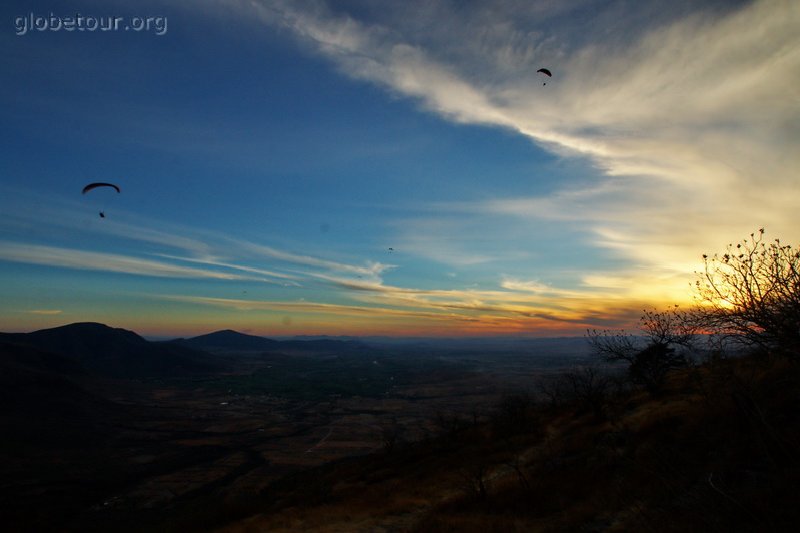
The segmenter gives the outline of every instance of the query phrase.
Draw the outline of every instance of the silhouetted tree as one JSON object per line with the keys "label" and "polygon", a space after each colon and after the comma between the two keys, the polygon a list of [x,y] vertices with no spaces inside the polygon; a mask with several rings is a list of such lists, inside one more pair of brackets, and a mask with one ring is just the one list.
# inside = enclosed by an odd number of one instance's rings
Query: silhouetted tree
{"label": "silhouetted tree", "polygon": [[471,495],[476,501],[483,501],[487,499],[488,495],[489,469],[488,463],[483,460],[478,459],[472,463],[462,468],[459,472],[464,487],[467,493]]}
{"label": "silhouetted tree", "polygon": [[515,453],[505,464],[514,470],[521,488],[527,490],[531,488],[531,484],[525,471],[526,470],[524,460],[521,453]]}
{"label": "silhouetted tree", "polygon": [[565,384],[561,376],[541,376],[536,383],[536,388],[539,398],[545,400],[545,404],[552,408],[555,408],[563,404],[566,400]]}
{"label": "silhouetted tree", "polygon": [[649,345],[637,353],[629,368],[629,373],[635,382],[642,384],[651,393],[659,392],[670,370],[686,366],[687,361],[683,353],[676,353],[676,349],[663,342]]}
{"label": "silhouetted tree", "polygon": [[633,335],[624,331],[594,330],[588,331],[588,339],[595,352],[609,362],[623,361],[628,363],[628,372],[632,382],[644,386],[652,394],[659,393],[670,370],[687,366],[686,352],[691,349],[698,330],[699,321],[696,311],[682,311],[676,306],[665,311],[645,311],[639,322],[641,335]]}
{"label": "silhouetted tree", "polygon": [[523,432],[530,431],[532,422],[532,408],[534,403],[531,397],[526,394],[510,394],[505,396],[497,403],[492,422],[494,431],[501,437],[506,437]]}
{"label": "silhouetted tree", "polygon": [[800,357],[800,250],[783,244],[778,238],[768,244],[763,241],[763,228],[736,244],[728,244],[725,254],[703,255],[705,266],[696,283],[703,324],[708,330],[768,351],[796,357]]}
{"label": "silhouetted tree", "polygon": [[610,378],[598,368],[593,366],[582,366],[570,370],[563,374],[562,378],[570,397],[584,409],[591,412],[595,416],[599,418],[603,416],[607,404],[612,383]]}

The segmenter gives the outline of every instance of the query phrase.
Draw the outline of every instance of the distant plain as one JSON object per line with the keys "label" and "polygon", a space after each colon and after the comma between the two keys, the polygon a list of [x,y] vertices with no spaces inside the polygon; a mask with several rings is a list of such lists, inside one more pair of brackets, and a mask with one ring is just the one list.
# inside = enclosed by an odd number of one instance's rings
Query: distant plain
{"label": "distant plain", "polygon": [[[372,453],[400,442],[412,442],[433,437],[452,419],[484,419],[505,394],[534,393],[535,382],[568,367],[588,362],[589,349],[583,338],[550,339],[417,340],[412,343],[368,343],[333,340],[275,341],[228,332],[169,342],[150,343],[131,333],[93,324],[79,334],[105,340],[84,342],[97,355],[83,364],[107,369],[121,338],[144,351],[170,349],[164,353],[196,354],[198,366],[183,374],[159,368],[126,380],[117,361],[112,377],[77,365],[65,374],[54,365],[74,364],[77,358],[55,354],[36,368],[15,368],[17,387],[5,391],[15,396],[2,412],[3,434],[16,436],[4,439],[1,496],[4,521],[24,530],[141,530],[150,526],[192,527],[224,520],[216,515],[255,506],[269,486],[289,474],[347,457]],[[3,351],[25,350],[26,362],[37,344],[24,336],[3,334]],[[47,394],[24,384],[25,380],[47,384]],[[52,394],[53,384],[61,385],[64,395]],[[74,334],[68,326],[48,332]]]}

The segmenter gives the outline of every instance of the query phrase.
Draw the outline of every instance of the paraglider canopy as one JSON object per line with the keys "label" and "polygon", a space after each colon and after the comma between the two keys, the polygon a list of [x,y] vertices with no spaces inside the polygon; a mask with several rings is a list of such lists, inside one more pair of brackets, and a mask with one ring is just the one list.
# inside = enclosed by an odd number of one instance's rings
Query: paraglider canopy
{"label": "paraglider canopy", "polygon": [[[544,74],[549,77],[552,77],[552,74],[550,70],[546,68],[541,68],[537,70],[537,73],[541,73]],[[547,84],[544,81],[543,86]]]}
{"label": "paraglider canopy", "polygon": [[[82,194],[85,194],[90,191],[96,188],[106,187],[114,189],[118,193],[120,193],[120,188],[116,185],[112,183],[102,182],[94,182],[86,185],[82,190]],[[99,214],[100,218],[106,218],[105,211],[104,209],[100,209]],[[104,194],[100,194],[101,198]]]}
{"label": "paraglider canopy", "polygon": [[110,187],[115,189],[120,194],[120,188],[116,185],[111,183],[101,182],[95,182],[87,185],[82,189],[82,193],[85,194],[89,191],[96,188],[101,187]]}

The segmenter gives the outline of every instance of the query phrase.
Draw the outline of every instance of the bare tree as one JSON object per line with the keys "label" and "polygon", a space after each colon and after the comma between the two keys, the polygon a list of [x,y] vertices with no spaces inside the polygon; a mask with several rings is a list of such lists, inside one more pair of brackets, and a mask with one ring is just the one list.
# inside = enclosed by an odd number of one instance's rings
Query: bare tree
{"label": "bare tree", "polygon": [[534,404],[533,400],[528,394],[522,393],[517,394],[510,394],[503,396],[496,406],[492,422],[494,431],[501,437],[509,437],[518,433],[530,431],[533,421],[531,410]]}
{"label": "bare tree", "polygon": [[549,407],[554,408],[560,406],[567,400],[564,380],[562,375],[556,376],[544,376],[539,378],[536,383],[536,387],[540,398],[544,399]]}
{"label": "bare tree", "polygon": [[701,306],[705,327],[726,337],[740,340],[748,345],[794,357],[800,356],[800,250],[784,244],[778,239],[768,243],[763,240],[764,228],[736,244],[728,244],[725,254],[703,255],[704,269],[698,276],[696,287]]}
{"label": "bare tree", "polygon": [[645,311],[639,321],[640,335],[629,334],[624,331],[594,330],[587,331],[587,337],[595,352],[609,362],[623,361],[628,363],[628,373],[633,382],[643,386],[652,393],[659,393],[669,371],[686,366],[687,362],[686,352],[692,348],[700,322],[696,311],[682,311],[676,306],[664,311]]}
{"label": "bare tree", "polygon": [[598,368],[593,366],[583,366],[572,369],[564,374],[562,378],[571,397],[585,409],[593,413],[597,418],[603,417],[612,383],[609,377]]}
{"label": "bare tree", "polygon": [[483,501],[487,499],[489,489],[488,485],[489,479],[489,466],[487,462],[480,459],[462,468],[459,472],[460,477],[466,492],[472,496],[476,501]]}
{"label": "bare tree", "polygon": [[531,484],[525,472],[525,464],[521,453],[515,453],[505,464],[513,469],[517,475],[518,482],[523,489],[527,490],[531,488]]}

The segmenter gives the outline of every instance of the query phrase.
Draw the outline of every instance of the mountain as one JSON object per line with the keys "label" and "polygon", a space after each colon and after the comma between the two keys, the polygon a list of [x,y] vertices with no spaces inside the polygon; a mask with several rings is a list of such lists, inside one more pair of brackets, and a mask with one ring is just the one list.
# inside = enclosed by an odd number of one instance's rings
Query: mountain
{"label": "mountain", "polygon": [[245,334],[227,329],[187,339],[177,339],[176,343],[192,348],[213,351],[228,351],[232,350],[249,351],[269,351],[276,350],[281,344],[281,342],[263,337]]}
{"label": "mountain", "polygon": [[338,353],[360,351],[368,348],[364,343],[353,340],[320,339],[312,340],[284,340],[280,341],[258,336],[245,334],[227,329],[187,339],[178,339],[173,343],[192,348],[210,351],[250,351],[269,352]]}
{"label": "mountain", "polygon": [[220,365],[209,354],[171,343],[148,342],[134,332],[97,323],[76,323],[28,333],[0,333],[0,341],[34,348],[41,351],[66,357],[92,372],[102,376],[120,378],[164,377],[211,372],[220,369]]}

